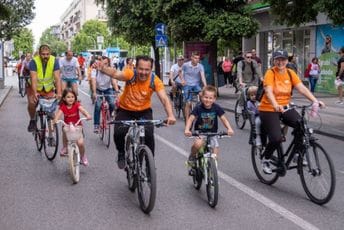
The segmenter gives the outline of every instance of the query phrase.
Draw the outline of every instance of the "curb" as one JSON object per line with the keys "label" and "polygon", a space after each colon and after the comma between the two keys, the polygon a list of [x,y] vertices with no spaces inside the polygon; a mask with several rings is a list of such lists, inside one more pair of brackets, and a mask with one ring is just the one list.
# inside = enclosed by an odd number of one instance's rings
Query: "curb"
{"label": "curb", "polygon": [[[320,130],[314,130],[314,133],[318,134],[332,138],[334,138],[338,140],[344,141],[344,136],[331,132],[328,132]],[[223,108],[225,109],[223,110],[233,113],[235,112],[234,109]]]}
{"label": "curb", "polygon": [[3,93],[0,93],[0,95],[0,108],[9,94],[13,87],[12,86],[6,87],[6,85],[4,89],[0,89],[2,90],[0,92],[3,91]]}

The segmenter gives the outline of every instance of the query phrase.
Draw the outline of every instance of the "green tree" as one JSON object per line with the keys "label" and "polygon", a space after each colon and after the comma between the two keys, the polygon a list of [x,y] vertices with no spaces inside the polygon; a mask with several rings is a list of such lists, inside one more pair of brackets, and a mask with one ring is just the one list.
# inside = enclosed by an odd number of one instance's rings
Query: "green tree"
{"label": "green tree", "polygon": [[14,35],[18,35],[23,28],[31,22],[35,15],[33,12],[34,8],[34,0],[1,0],[0,5],[0,39],[10,40]]}
{"label": "green tree", "polygon": [[67,46],[65,42],[62,41],[52,33],[52,26],[44,31],[43,32],[40,38],[39,45],[46,44],[50,46],[52,52],[57,53],[55,54],[59,55],[67,50]]}
{"label": "green tree", "polygon": [[104,47],[108,47],[111,43],[111,39],[110,34],[107,28],[107,24],[106,23],[95,20],[90,20],[86,22],[85,23],[81,29],[75,37],[73,38],[72,43],[72,49],[74,52],[78,52],[85,51],[89,49],[97,49],[97,36],[103,36],[104,40],[104,44],[102,45],[103,49]]}
{"label": "green tree", "polygon": [[31,30],[27,28],[22,28],[20,32],[20,35],[15,35],[13,38],[15,51],[14,49],[14,55],[16,59],[19,59],[19,53],[20,51],[24,54],[28,52],[32,53],[32,50],[34,42],[34,38],[33,34]]}
{"label": "green tree", "polygon": [[288,26],[299,26],[300,24],[315,21],[317,16],[319,12],[326,14],[328,18],[332,20],[333,24],[339,25],[344,23],[344,5],[342,0],[292,0],[288,1],[274,0],[265,0],[263,1],[270,4],[272,14],[276,16],[275,22],[279,24],[284,24]]}

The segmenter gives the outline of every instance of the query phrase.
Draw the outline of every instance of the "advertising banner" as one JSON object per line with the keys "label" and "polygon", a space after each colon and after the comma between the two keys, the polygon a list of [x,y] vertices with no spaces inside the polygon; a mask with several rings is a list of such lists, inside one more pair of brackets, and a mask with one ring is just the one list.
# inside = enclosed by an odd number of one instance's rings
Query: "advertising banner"
{"label": "advertising banner", "polygon": [[[334,84],[335,76],[337,68],[337,62],[339,58],[338,52],[340,48],[344,46],[344,39],[343,41],[344,33],[344,25],[340,26],[325,25],[317,26],[316,35],[316,54],[319,59],[320,63],[321,71],[321,75],[318,80],[317,85],[316,91],[326,93],[336,94],[337,90]],[[314,57],[310,57],[311,59]]]}

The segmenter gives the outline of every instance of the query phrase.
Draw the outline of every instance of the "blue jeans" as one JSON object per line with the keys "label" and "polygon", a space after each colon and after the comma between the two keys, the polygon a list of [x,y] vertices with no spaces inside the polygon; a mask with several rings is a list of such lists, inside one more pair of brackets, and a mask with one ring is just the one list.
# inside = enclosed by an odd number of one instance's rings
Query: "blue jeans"
{"label": "blue jeans", "polygon": [[[94,112],[94,125],[99,125],[100,123],[100,111],[101,107],[102,99],[101,97],[97,97],[97,99],[95,103]],[[105,96],[105,98],[109,105],[109,109],[111,115],[114,109],[114,96]],[[114,92],[112,88],[109,88],[105,90],[96,90],[97,95],[114,95]]]}
{"label": "blue jeans", "polygon": [[315,92],[316,82],[317,84],[318,77],[315,77],[311,75],[309,76],[310,90],[313,94]]}
{"label": "blue jeans", "polygon": [[201,91],[201,87],[199,85],[193,86],[185,85],[183,88],[184,92],[183,97],[184,95],[184,102],[188,102],[192,100],[192,96],[193,96],[191,92],[199,92]]}

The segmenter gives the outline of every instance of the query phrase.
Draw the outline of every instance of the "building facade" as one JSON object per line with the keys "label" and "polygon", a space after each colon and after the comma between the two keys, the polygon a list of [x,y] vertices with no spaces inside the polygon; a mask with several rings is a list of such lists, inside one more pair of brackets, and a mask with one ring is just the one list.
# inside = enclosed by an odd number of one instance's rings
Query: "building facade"
{"label": "building facade", "polygon": [[68,48],[72,47],[71,46],[71,41],[72,37],[80,31],[84,23],[89,20],[94,19],[102,21],[107,21],[105,9],[102,5],[97,6],[93,0],[73,0],[73,1],[60,18],[60,22],[59,29],[60,38],[68,44]]}
{"label": "building facade", "polygon": [[[334,84],[336,68],[336,62],[339,57],[338,55],[338,51],[344,44],[344,26],[333,26],[325,14],[318,14],[316,22],[307,23],[298,27],[288,27],[284,25],[277,25],[273,23],[273,16],[269,12],[269,6],[260,4],[255,10],[254,16],[258,21],[260,25],[257,35],[248,39],[243,39],[242,44],[244,52],[255,48],[263,63],[262,68],[264,73],[271,65],[271,61],[272,53],[278,49],[283,49],[287,50],[290,56],[295,55],[298,67],[298,75],[304,80],[304,71],[310,61],[314,57],[318,57],[320,61],[321,71],[321,75],[317,85],[317,92],[336,93],[336,90]],[[331,44],[327,45],[330,47],[325,53],[324,49],[326,37],[331,37]]]}

